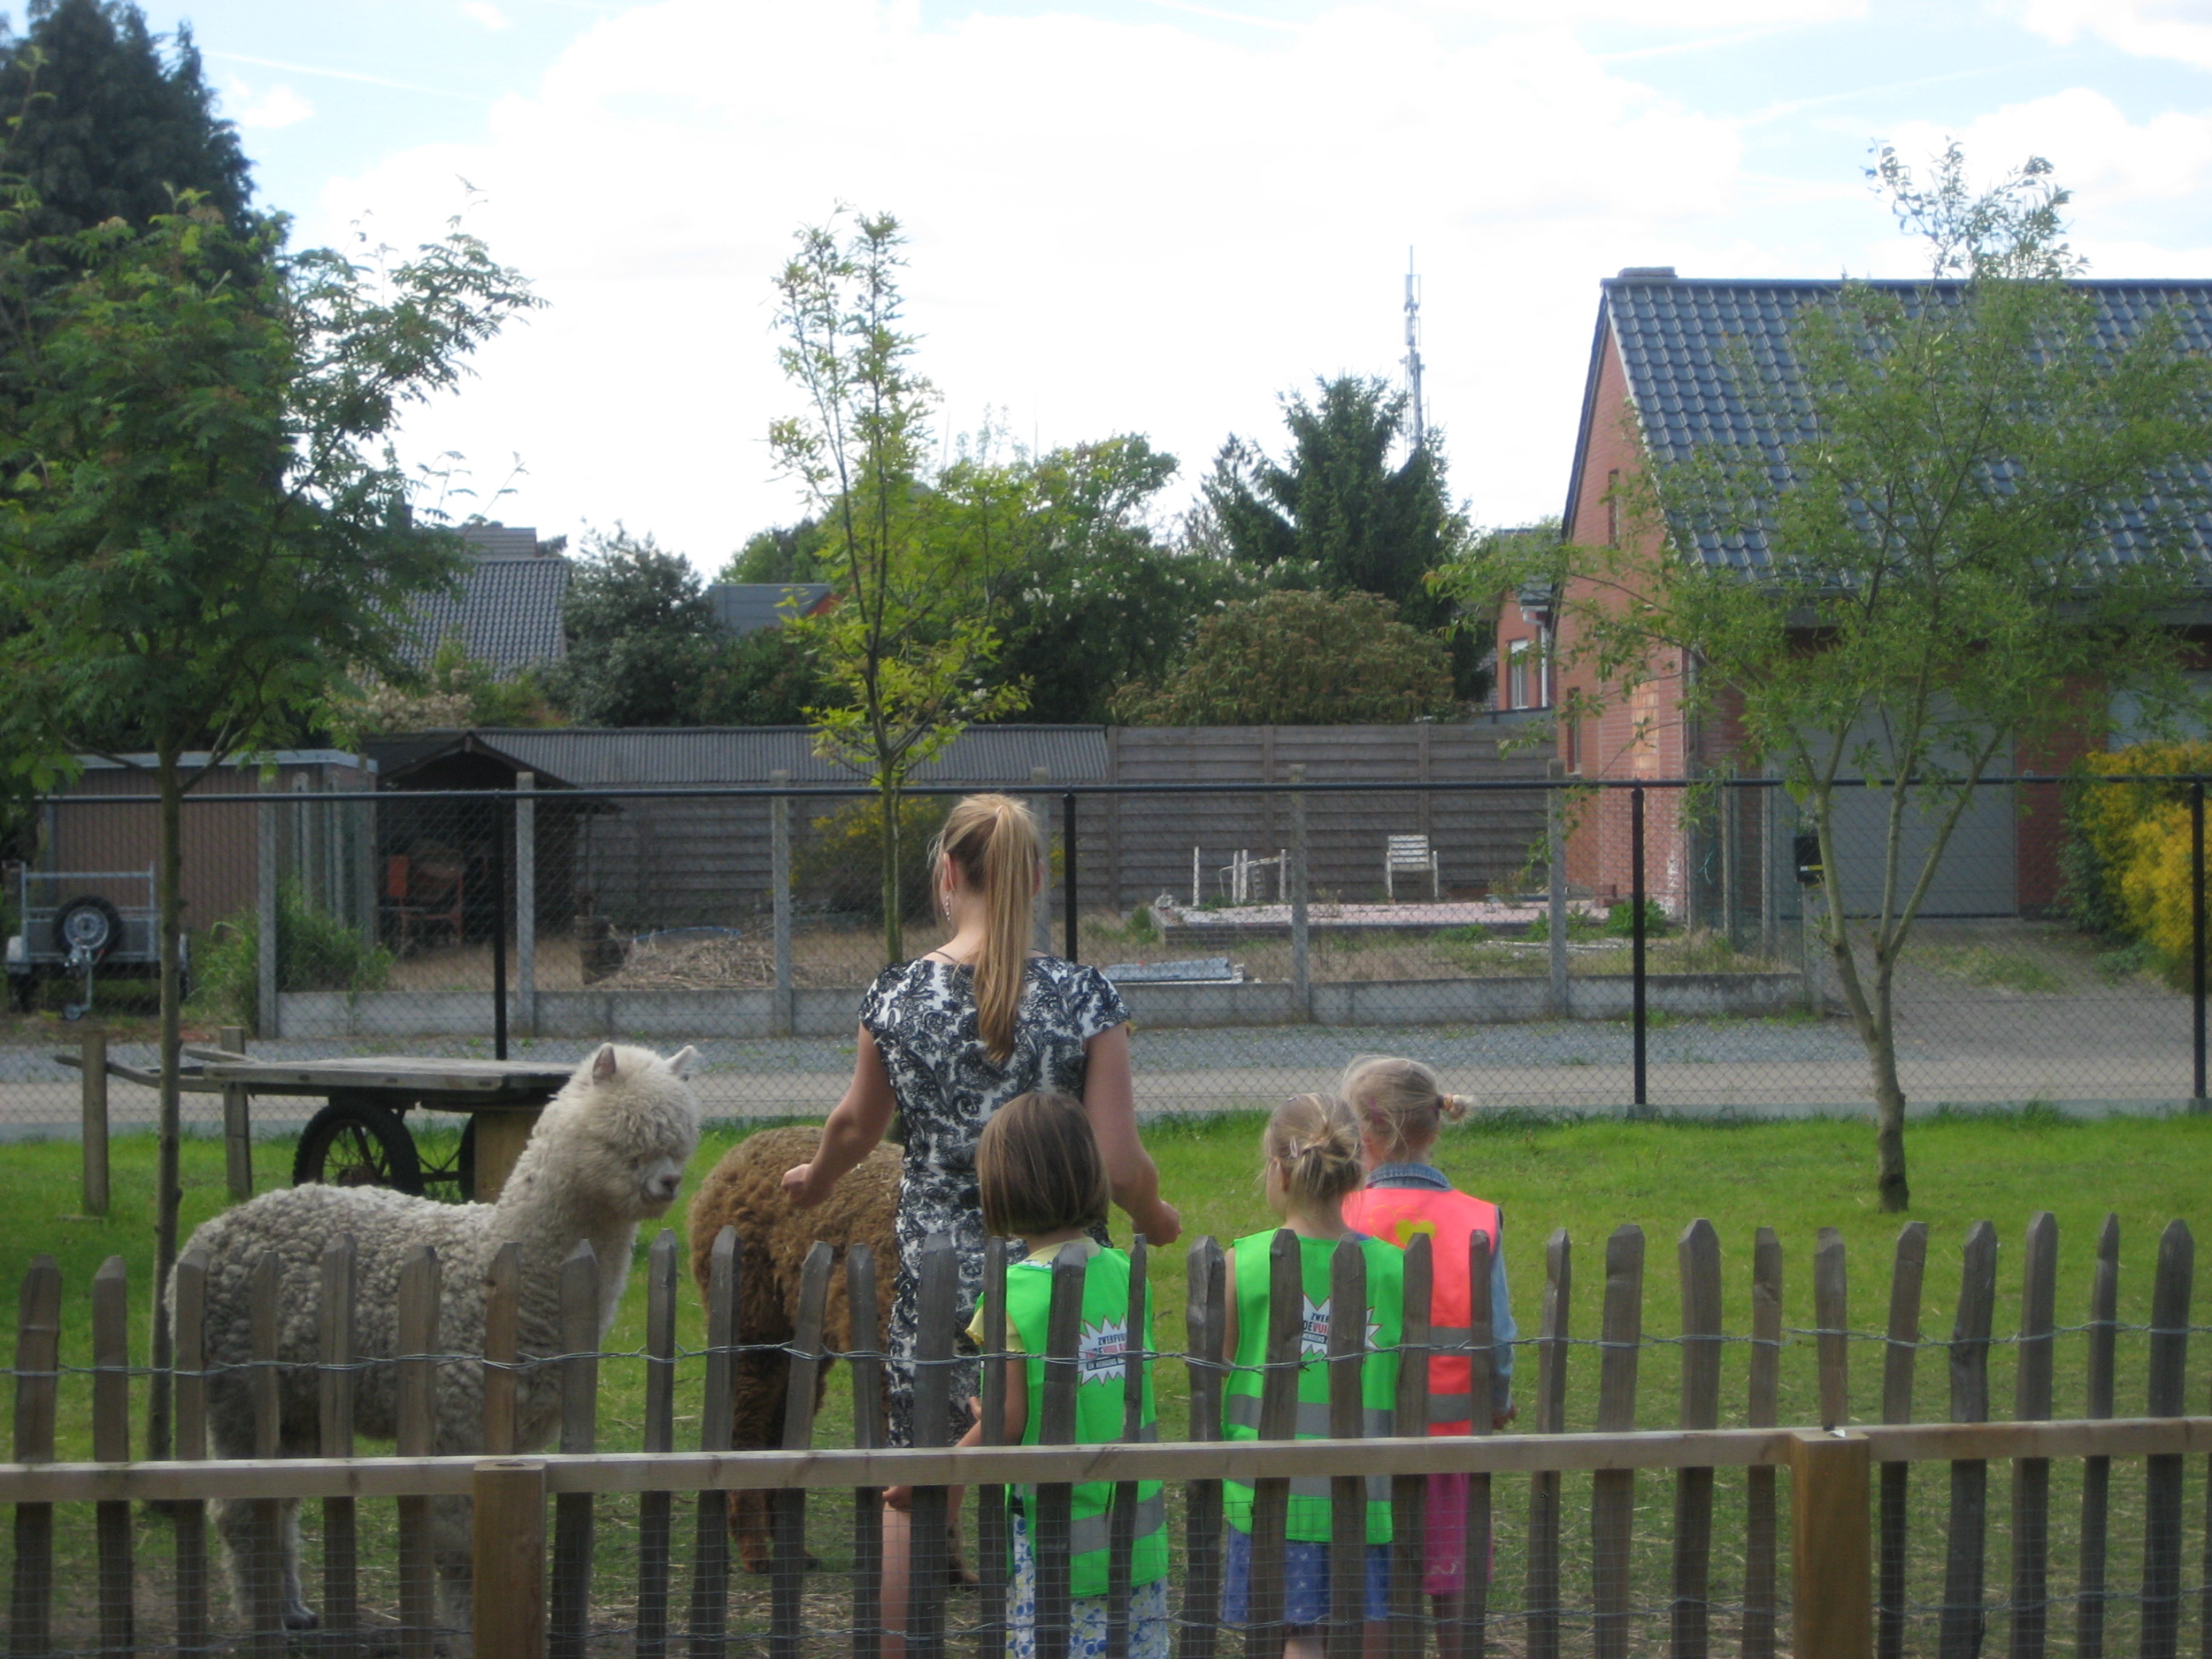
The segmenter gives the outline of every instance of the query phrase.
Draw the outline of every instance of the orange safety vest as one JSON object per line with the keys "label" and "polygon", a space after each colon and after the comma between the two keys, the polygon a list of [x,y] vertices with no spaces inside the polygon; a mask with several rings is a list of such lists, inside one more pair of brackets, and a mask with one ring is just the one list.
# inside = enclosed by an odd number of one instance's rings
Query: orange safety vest
{"label": "orange safety vest", "polygon": [[1431,1255],[1431,1342],[1428,1377],[1429,1433],[1436,1436],[1470,1433],[1475,1410],[1489,1411],[1490,1404],[1472,1399],[1472,1371],[1468,1350],[1471,1337],[1471,1288],[1468,1277],[1468,1245],[1474,1231],[1488,1233],[1494,1257],[1502,1237],[1502,1216],[1497,1206],[1457,1191],[1427,1188],[1369,1188],[1350,1195],[1343,1204],[1346,1224],[1403,1249],[1424,1233],[1430,1237]]}

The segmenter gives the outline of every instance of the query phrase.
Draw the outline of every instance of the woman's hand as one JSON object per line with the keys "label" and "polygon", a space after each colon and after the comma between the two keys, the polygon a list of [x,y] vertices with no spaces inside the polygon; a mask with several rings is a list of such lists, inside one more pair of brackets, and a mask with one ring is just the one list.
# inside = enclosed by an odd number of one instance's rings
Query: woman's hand
{"label": "woman's hand", "polygon": [[902,1512],[910,1511],[913,1492],[912,1486],[898,1485],[883,1489],[882,1499],[886,1508]]}
{"label": "woman's hand", "polygon": [[813,1190],[812,1178],[815,1164],[810,1162],[790,1168],[782,1177],[782,1188],[787,1197],[795,1208],[805,1210],[817,1206],[828,1194]]}
{"label": "woman's hand", "polygon": [[1178,1210],[1162,1198],[1155,1200],[1149,1213],[1142,1218],[1133,1217],[1135,1231],[1143,1236],[1151,1248],[1162,1248],[1175,1243],[1182,1232],[1182,1224]]}

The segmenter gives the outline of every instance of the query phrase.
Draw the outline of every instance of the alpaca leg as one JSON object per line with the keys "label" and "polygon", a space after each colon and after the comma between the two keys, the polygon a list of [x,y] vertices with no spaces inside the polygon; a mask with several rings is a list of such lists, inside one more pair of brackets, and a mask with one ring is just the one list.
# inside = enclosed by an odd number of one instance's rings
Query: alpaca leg
{"label": "alpaca leg", "polygon": [[[734,1367],[732,1444],[735,1449],[767,1449],[781,1445],[788,1380],[788,1360],[783,1354],[748,1352],[738,1355]],[[729,1512],[739,1560],[746,1571],[760,1575],[771,1570],[772,1537],[765,1495],[757,1492],[732,1492]]]}
{"label": "alpaca leg", "polygon": [[296,1499],[282,1500],[278,1507],[277,1534],[280,1548],[284,1626],[289,1630],[305,1631],[317,1629],[319,1622],[315,1611],[306,1602],[301,1573],[301,1543],[299,1521],[300,1502]]}
{"label": "alpaca leg", "polygon": [[430,1537],[438,1583],[439,1620],[446,1636],[445,1649],[455,1659],[466,1659],[471,1651],[473,1558],[471,1530],[471,1504],[466,1498],[443,1497],[432,1500]]}

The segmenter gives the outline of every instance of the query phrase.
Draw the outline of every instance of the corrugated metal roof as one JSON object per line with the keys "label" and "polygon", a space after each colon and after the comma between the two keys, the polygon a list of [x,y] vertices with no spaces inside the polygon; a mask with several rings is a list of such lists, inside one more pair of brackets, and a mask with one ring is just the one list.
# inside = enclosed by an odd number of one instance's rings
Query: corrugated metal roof
{"label": "corrugated metal roof", "polygon": [[564,647],[560,610],[571,570],[568,560],[556,556],[514,558],[487,556],[465,568],[455,592],[418,599],[413,605],[418,621],[404,653],[416,667],[428,664],[443,639],[457,634],[471,657],[502,673],[560,658]]}
{"label": "corrugated metal roof", "polygon": [[[787,770],[794,782],[854,782],[858,775],[817,757],[808,727],[665,729],[482,728],[474,736],[523,764],[577,786],[640,787],[767,783],[771,770]],[[915,781],[977,786],[1027,784],[1039,766],[1056,782],[1097,781],[1106,776],[1107,754],[1103,727],[1003,726],[969,728],[955,738],[942,757],[916,770]],[[463,733],[416,733],[409,743],[457,742]]]}
{"label": "corrugated metal roof", "polygon": [[[1795,387],[1802,377],[1791,347],[1790,329],[1807,307],[1833,307],[1843,287],[1838,282],[1680,279],[1658,270],[1637,270],[1604,282],[1597,338],[1601,349],[1608,332],[1616,343],[1645,443],[1662,459],[1685,459],[1701,444],[1756,442],[1778,466],[1784,456],[1783,435],[1741,394],[1730,359],[1745,351],[1771,395],[1802,409]],[[2117,347],[2136,337],[2155,315],[2172,317],[2186,350],[2212,353],[2212,281],[2095,281],[2075,285],[2094,302],[2095,328],[2102,343]],[[1754,532],[1739,538],[1695,538],[1699,557],[1710,565],[1765,569],[1770,556],[1763,536]],[[1918,304],[1955,305],[1962,290],[1958,283],[1882,282],[1865,284]],[[2122,511],[2105,528],[2112,562],[2126,562],[2142,543],[2145,515]],[[1579,443],[1586,450],[1595,410],[1597,360],[1593,356]],[[2212,519],[2192,525],[2198,551],[2212,561]],[[1583,453],[1577,451],[1572,488],[1581,486]]]}
{"label": "corrugated metal roof", "polygon": [[722,626],[739,637],[781,623],[795,612],[799,615],[811,614],[834,591],[830,583],[742,584],[719,583],[708,586],[707,594]]}

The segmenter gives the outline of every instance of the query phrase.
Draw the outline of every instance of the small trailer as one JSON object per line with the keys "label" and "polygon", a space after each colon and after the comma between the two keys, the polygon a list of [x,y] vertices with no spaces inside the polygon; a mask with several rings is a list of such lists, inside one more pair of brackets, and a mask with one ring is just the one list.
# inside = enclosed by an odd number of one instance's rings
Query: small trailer
{"label": "small trailer", "polygon": [[[80,981],[80,995],[64,1007],[64,1018],[76,1021],[93,1008],[95,974],[113,977],[157,978],[160,971],[159,922],[155,870],[150,866],[140,872],[46,872],[23,867],[20,878],[17,932],[6,941],[5,968],[15,1005],[21,1012],[33,1010],[42,981],[65,976]],[[188,941],[180,939],[180,994],[190,991]],[[119,902],[109,895],[134,896],[143,886],[143,903]]]}

